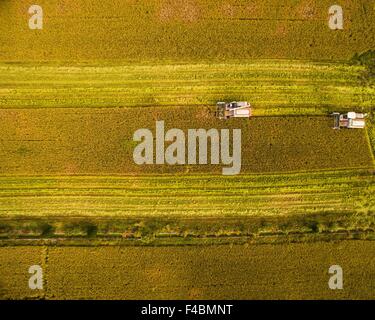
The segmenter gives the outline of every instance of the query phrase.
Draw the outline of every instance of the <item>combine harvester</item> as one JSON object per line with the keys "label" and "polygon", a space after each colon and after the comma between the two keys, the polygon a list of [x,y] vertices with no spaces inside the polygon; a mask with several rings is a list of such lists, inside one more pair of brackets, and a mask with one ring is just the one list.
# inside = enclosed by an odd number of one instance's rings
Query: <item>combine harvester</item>
{"label": "combine harvester", "polygon": [[224,119],[226,120],[232,118],[250,118],[252,114],[252,112],[251,105],[247,102],[233,102],[229,103],[223,102],[218,102],[217,104],[216,117],[222,120]]}
{"label": "combine harvester", "polygon": [[337,112],[335,112],[334,114],[333,112],[334,122],[334,129],[348,128],[349,129],[361,129],[365,128],[366,124],[366,120],[367,114],[353,112],[349,112],[345,114],[341,114]]}

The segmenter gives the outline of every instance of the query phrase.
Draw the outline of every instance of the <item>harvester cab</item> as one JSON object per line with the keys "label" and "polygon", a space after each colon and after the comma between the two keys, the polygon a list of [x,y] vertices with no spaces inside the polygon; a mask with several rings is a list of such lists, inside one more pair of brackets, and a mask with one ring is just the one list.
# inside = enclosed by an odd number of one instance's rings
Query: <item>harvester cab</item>
{"label": "harvester cab", "polygon": [[334,129],[348,128],[351,129],[361,129],[365,128],[366,122],[365,118],[367,117],[367,114],[353,112],[349,112],[345,114],[341,114],[337,112],[333,113],[334,121]]}
{"label": "harvester cab", "polygon": [[217,105],[216,113],[216,117],[220,119],[241,118],[250,118],[252,114],[251,105],[247,102],[238,102],[234,101],[229,103],[223,102],[218,102]]}

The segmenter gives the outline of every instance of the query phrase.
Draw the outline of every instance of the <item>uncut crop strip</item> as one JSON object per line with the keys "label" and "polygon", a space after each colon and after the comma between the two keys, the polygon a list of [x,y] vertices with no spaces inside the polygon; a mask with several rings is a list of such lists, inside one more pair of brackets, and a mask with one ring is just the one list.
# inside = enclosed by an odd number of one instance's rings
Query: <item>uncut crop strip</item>
{"label": "uncut crop strip", "polygon": [[248,100],[254,105],[254,115],[280,115],[301,114],[319,115],[336,110],[368,110],[374,102],[375,88],[363,86],[358,79],[364,67],[330,63],[320,63],[278,60],[274,61],[241,62],[209,64],[205,63],[189,64],[137,64],[116,66],[112,65],[86,65],[67,66],[27,64],[0,64],[0,108],[22,108],[103,107],[186,106],[215,106],[217,101],[234,100]]}
{"label": "uncut crop strip", "polygon": [[23,299],[27,298],[34,299],[40,299],[45,296],[45,292],[41,290],[30,290],[28,283],[30,276],[28,272],[31,265],[39,265],[43,266],[44,260],[43,254],[44,248],[40,247],[13,247],[2,247],[0,250],[0,299]]}
{"label": "uncut crop strip", "polygon": [[28,9],[31,4],[27,1],[0,1],[0,45],[0,61],[74,61],[133,60],[142,61],[151,59],[160,60],[183,60],[196,61],[200,59],[216,59],[225,60],[233,58],[239,59],[264,58],[329,59],[349,59],[357,52],[368,50],[373,45],[375,36],[373,0],[346,0],[339,3],[343,8],[345,29],[338,32],[328,28],[328,9],[335,3],[330,0],[313,1],[309,0],[292,1],[288,0],[256,0],[250,2],[242,0],[173,0],[147,0],[131,1],[117,0],[99,2],[95,0],[60,1],[38,0],[38,4],[43,8],[44,16],[43,32],[28,29]]}
{"label": "uncut crop strip", "polygon": [[[44,298],[49,299],[302,299],[374,299],[374,258],[370,253],[375,251],[375,241],[343,241],[338,244],[321,242],[316,243],[269,245],[172,246],[144,247],[48,247],[22,247],[0,247],[0,276],[2,280],[0,291],[0,299]],[[345,270],[350,270],[345,279],[345,290],[327,290],[327,266],[333,265],[336,261],[340,261],[340,266]],[[37,263],[44,266],[44,290],[30,290],[27,285],[30,276],[27,271],[29,266]]]}
{"label": "uncut crop strip", "polygon": [[186,132],[191,128],[241,129],[242,174],[253,173],[303,171],[325,169],[374,168],[371,150],[364,130],[332,130],[333,121],[331,117],[254,117],[250,119],[234,119],[230,121],[219,121],[212,111],[204,107],[151,108],[87,108],[78,110],[74,108],[16,109],[0,109],[0,125],[2,132],[0,139],[0,175],[104,175],[108,176],[117,174],[128,175],[166,173],[192,174],[197,173],[222,173],[223,165],[136,165],[132,155],[137,144],[133,140],[133,133],[140,128],[148,128],[154,133],[156,120],[164,120],[166,129],[178,128]]}
{"label": "uncut crop strip", "polygon": [[111,216],[124,217],[167,216],[231,216],[284,215],[328,212],[374,214],[374,177],[372,171],[345,171],[283,175],[255,175],[236,177],[206,176],[155,176],[131,177],[0,177],[0,209],[1,217],[27,216]]}

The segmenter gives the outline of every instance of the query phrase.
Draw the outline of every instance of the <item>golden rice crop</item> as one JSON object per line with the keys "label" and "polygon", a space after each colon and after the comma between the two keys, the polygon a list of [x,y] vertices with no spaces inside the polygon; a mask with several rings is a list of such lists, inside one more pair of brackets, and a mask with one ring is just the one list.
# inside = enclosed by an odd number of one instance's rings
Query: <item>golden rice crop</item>
{"label": "golden rice crop", "polygon": [[0,110],[0,125],[2,129],[2,147],[0,151],[0,175],[18,174],[35,175],[83,174],[100,175],[123,174],[187,173],[191,172],[216,173],[221,174],[222,165],[135,165],[133,158],[133,152],[136,145],[133,141],[133,133],[140,128],[148,128],[155,133],[155,120],[164,120],[166,129],[179,128],[185,131],[191,128],[238,128],[242,130],[242,173],[253,173],[343,168],[374,168],[370,147],[364,130],[344,130],[336,131],[332,129],[333,122],[331,117],[255,117],[249,120],[237,119],[230,121],[218,121],[211,110],[204,107],[178,108],[150,108],[133,108],[81,109],[80,113],[73,109],[30,109],[16,110],[6,109]]}
{"label": "golden rice crop", "polygon": [[24,1],[0,1],[0,44],[0,60],[22,61],[101,60],[150,60],[173,59],[185,60],[263,58],[338,59],[349,59],[355,52],[365,51],[373,46],[375,32],[373,2],[369,0],[341,0],[340,4],[344,10],[345,23],[342,31],[331,31],[328,26],[328,8],[334,4],[331,0],[312,1],[308,0],[299,1],[277,0],[256,1],[234,0],[146,0],[140,1],[128,0],[98,1],[94,0],[76,1],[39,0],[38,5],[42,6],[44,13],[44,23],[43,30],[29,30],[28,25],[28,8],[32,3]]}
{"label": "golden rice crop", "polygon": [[[49,247],[45,271],[45,288],[42,294],[48,299],[279,299],[374,299],[374,265],[373,256],[368,253],[375,251],[375,242],[367,241],[345,241],[338,243],[316,243],[273,245],[255,245],[164,247]],[[40,250],[29,247],[17,247],[15,248],[0,248],[0,274],[3,282],[1,298],[28,298],[35,297],[34,293],[27,289],[27,265],[32,262],[25,259],[25,253]],[[328,285],[328,267],[338,264],[344,269],[344,290],[329,290]],[[7,276],[5,284],[3,276]]]}

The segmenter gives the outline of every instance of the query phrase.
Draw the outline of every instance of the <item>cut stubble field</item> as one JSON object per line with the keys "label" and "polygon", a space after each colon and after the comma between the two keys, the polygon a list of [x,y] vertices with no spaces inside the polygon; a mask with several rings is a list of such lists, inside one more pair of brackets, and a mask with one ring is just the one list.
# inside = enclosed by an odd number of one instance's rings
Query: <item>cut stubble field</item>
{"label": "cut stubble field", "polygon": [[[244,175],[236,177],[228,177],[204,175],[175,176],[167,175],[159,176],[119,177],[66,177],[0,177],[0,213],[3,218],[16,217],[88,217],[95,218],[106,217],[129,218],[160,217],[239,217],[253,216],[260,217],[274,216],[279,217],[287,217],[293,215],[332,213],[339,215],[349,214],[362,216],[372,221],[374,213],[374,175],[372,170],[345,170],[345,171],[285,174]],[[371,222],[367,227],[372,228]]]}
{"label": "cut stubble field", "polygon": [[238,100],[249,101],[254,105],[254,116],[317,115],[326,115],[331,112],[355,109],[357,111],[370,111],[374,103],[374,87],[366,84],[362,78],[366,67],[339,62],[324,62],[273,60],[238,60],[222,62],[165,63],[106,63],[98,64],[78,63],[72,64],[0,63],[0,108],[77,108],[97,108],[130,107],[136,109],[146,107],[159,107],[172,108],[177,106],[189,108],[198,106],[205,107],[214,106],[217,101],[229,101]]}

